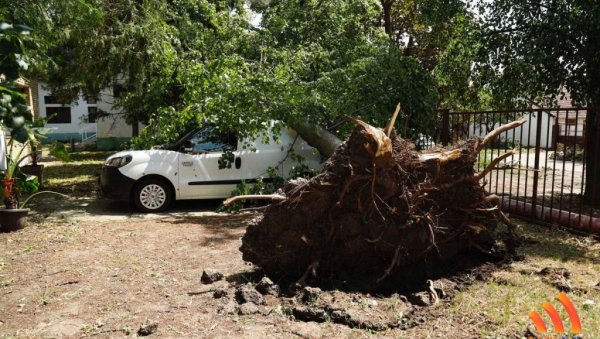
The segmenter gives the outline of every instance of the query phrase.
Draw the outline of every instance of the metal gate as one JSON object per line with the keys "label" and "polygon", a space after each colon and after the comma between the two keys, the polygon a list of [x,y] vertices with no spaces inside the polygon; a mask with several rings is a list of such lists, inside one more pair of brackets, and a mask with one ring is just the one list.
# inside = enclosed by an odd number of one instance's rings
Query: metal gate
{"label": "metal gate", "polygon": [[[554,223],[594,233],[600,233],[600,209],[594,208],[590,202],[599,202],[600,195],[596,181],[586,186],[586,180],[599,180],[597,175],[586,178],[587,165],[600,170],[600,154],[588,156],[590,140],[600,144],[600,118],[592,122],[589,108],[559,108],[554,109],[501,110],[495,111],[460,112],[440,111],[442,122],[440,132],[436,139],[444,145],[458,143],[470,137],[485,135],[500,125],[522,118],[527,122],[516,129],[502,133],[494,143],[485,147],[478,156],[476,170],[481,171],[495,158],[508,151],[513,149],[517,152],[503,161],[486,176],[485,183],[487,191],[501,197],[503,209],[540,223]],[[588,135],[588,122],[596,125],[594,135]],[[598,144],[594,149],[599,150]]]}

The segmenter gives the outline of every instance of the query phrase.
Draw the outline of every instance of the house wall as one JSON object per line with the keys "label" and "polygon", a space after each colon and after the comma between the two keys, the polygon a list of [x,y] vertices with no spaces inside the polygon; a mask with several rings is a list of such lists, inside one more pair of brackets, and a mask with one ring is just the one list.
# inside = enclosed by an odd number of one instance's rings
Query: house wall
{"label": "house wall", "polygon": [[80,96],[77,100],[69,105],[63,105],[56,103],[46,103],[45,97],[52,97],[51,91],[40,82],[38,85],[38,91],[39,117],[48,117],[48,111],[56,107],[64,107],[70,109],[70,122],[58,123],[47,123],[45,127],[47,130],[45,142],[56,140],[67,141],[73,140],[76,141],[81,141],[88,136],[95,135],[96,123],[87,123],[88,109],[96,104],[88,104],[85,98]]}
{"label": "house wall", "polygon": [[37,101],[37,83],[34,81],[26,79],[21,77],[14,82],[19,86],[21,91],[25,96],[25,102],[29,109],[32,114],[33,118],[37,117],[37,112],[38,108]]}
{"label": "house wall", "polygon": [[[46,103],[44,98],[53,94],[42,84],[37,84],[37,100],[39,104],[39,117],[48,117],[48,109],[52,107],[70,107],[71,119],[70,123],[49,123],[45,125],[48,130],[46,141],[60,140],[69,142],[72,138],[75,142],[80,142],[89,138],[96,137],[96,147],[101,150],[121,149],[132,138],[132,126],[126,122],[119,109],[113,107],[115,97],[112,89],[105,89],[100,92],[96,100],[88,100],[82,96],[70,105],[50,104]],[[107,116],[101,118],[97,118],[95,122],[88,122],[90,109],[95,109],[98,111],[105,112]],[[140,124],[140,130],[144,127]]]}
{"label": "house wall", "polygon": [[[109,113],[109,115],[98,119],[97,122],[97,148],[102,150],[117,149],[122,149],[131,138],[133,130],[131,125],[126,122],[121,110],[112,106],[115,99],[113,91],[110,89],[101,91],[98,103],[98,108],[102,111]],[[140,130],[144,127],[140,123],[139,130]]]}
{"label": "house wall", "polygon": [[[523,147],[535,147],[537,134],[537,118],[538,114],[542,114],[542,123],[540,139],[541,144],[541,148],[547,149],[552,148],[552,140],[553,134],[552,126],[554,125],[555,117],[554,115],[547,112],[535,112],[531,114],[526,114],[522,117],[527,121],[522,126],[502,134],[501,138],[509,143],[514,139],[516,144],[520,140]],[[492,130],[502,125],[505,121],[501,123],[499,122],[489,126],[487,128],[478,124],[470,124],[469,129],[469,136],[483,136]]]}

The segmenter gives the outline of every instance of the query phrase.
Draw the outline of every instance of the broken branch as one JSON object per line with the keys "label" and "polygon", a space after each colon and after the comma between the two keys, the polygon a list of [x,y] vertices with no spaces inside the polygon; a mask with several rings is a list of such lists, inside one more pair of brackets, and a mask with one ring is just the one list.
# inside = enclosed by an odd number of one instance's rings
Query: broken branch
{"label": "broken branch", "polygon": [[396,120],[401,108],[400,103],[398,103],[394,112],[391,118],[386,125],[386,126],[384,129],[384,133],[389,137],[394,126]]}
{"label": "broken branch", "polygon": [[272,194],[270,195],[244,195],[231,197],[225,200],[223,203],[224,206],[228,206],[234,202],[240,200],[264,200],[279,201],[283,201],[287,198],[283,196],[278,194]]}
{"label": "broken branch", "polygon": [[478,181],[482,179],[497,166],[500,162],[508,157],[513,155],[516,153],[516,149],[505,153],[499,156],[493,160],[491,162],[483,171],[475,175],[475,179]]}
{"label": "broken branch", "polygon": [[526,120],[522,118],[522,119],[508,123],[497,128],[492,131],[485,136],[476,148],[474,153],[477,154],[488,144],[498,137],[502,133],[507,131],[518,127],[524,124]]}

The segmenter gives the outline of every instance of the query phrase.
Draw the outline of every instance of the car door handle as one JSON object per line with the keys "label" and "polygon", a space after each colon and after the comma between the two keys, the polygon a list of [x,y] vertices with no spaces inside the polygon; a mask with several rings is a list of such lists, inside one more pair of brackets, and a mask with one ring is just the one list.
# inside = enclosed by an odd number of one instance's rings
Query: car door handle
{"label": "car door handle", "polygon": [[182,164],[184,166],[191,166],[193,165],[193,161],[183,161]]}
{"label": "car door handle", "polygon": [[236,169],[240,169],[241,167],[241,159],[240,157],[236,157],[235,160],[235,167]]}

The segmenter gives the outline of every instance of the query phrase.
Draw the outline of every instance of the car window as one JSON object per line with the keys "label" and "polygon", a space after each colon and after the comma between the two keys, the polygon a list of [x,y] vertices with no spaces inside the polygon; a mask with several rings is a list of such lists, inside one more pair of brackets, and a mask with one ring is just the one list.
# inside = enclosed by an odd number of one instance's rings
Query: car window
{"label": "car window", "polygon": [[192,153],[206,153],[230,151],[236,150],[237,146],[237,138],[234,133],[228,132],[222,132],[211,126],[208,126],[201,129],[197,132],[189,139],[192,149]]}

